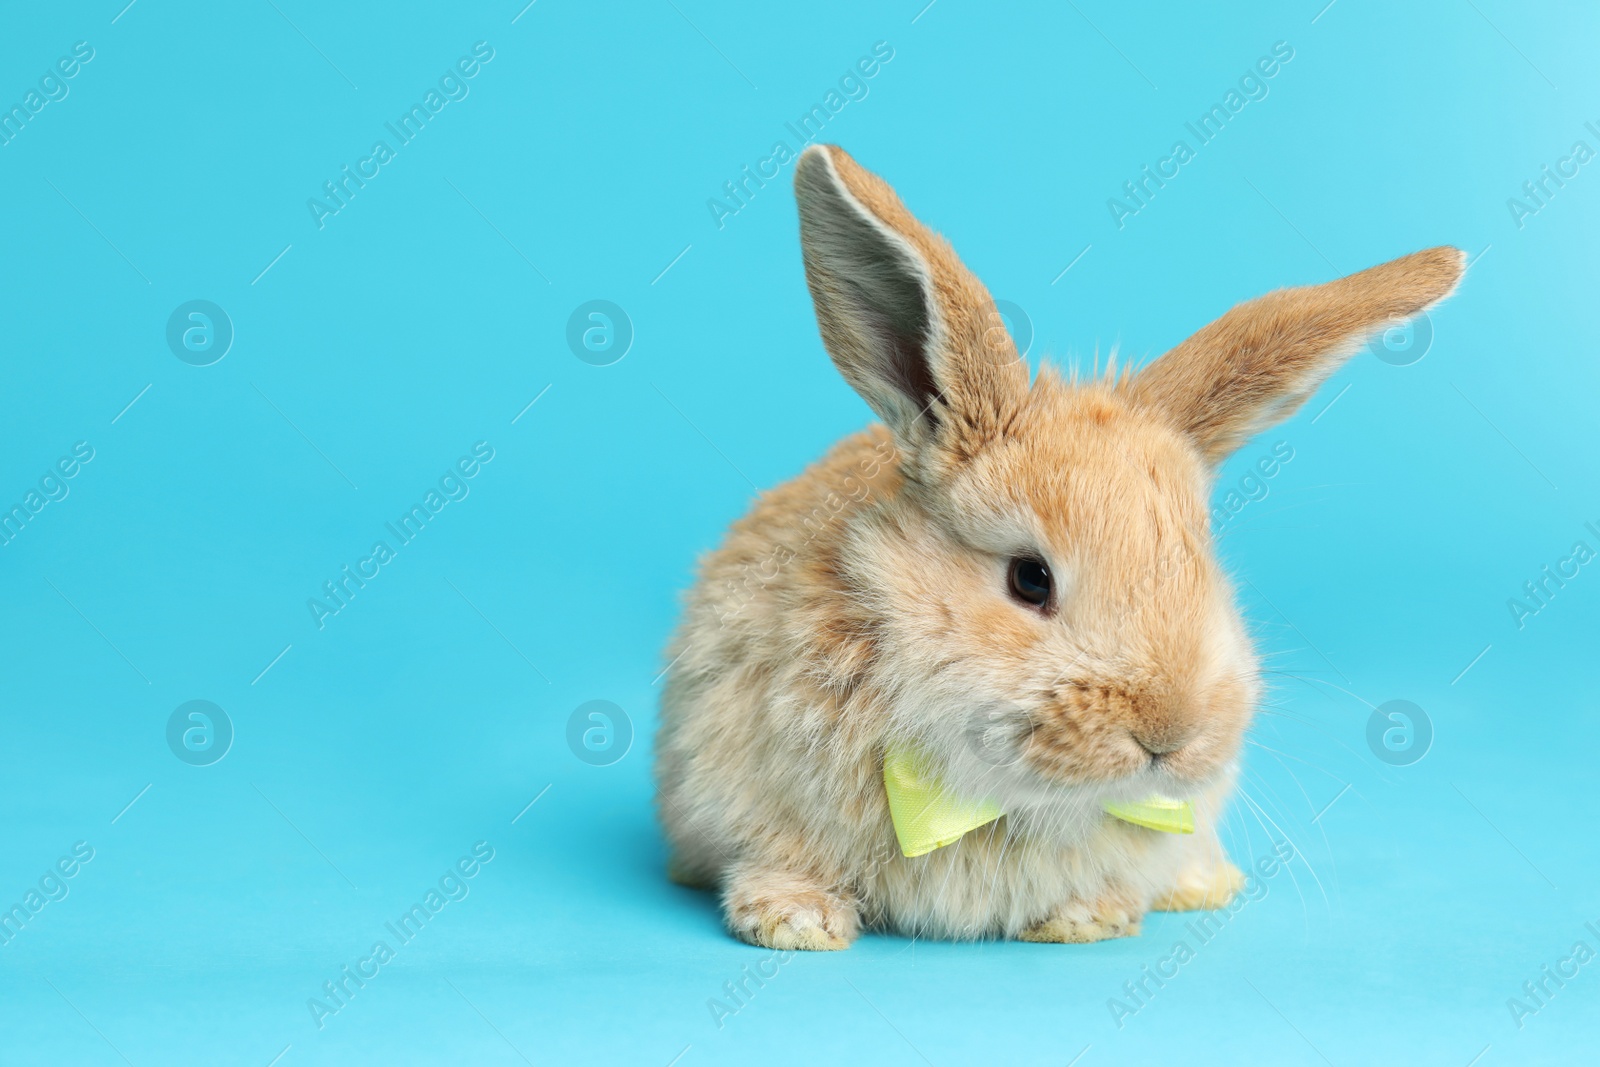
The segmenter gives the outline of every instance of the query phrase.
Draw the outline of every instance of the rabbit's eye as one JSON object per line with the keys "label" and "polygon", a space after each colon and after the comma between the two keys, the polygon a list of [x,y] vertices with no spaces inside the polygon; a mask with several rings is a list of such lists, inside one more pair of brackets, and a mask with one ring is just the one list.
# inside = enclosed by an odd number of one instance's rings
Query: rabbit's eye
{"label": "rabbit's eye", "polygon": [[1012,560],[1009,567],[1008,582],[1010,592],[1016,599],[1036,607],[1045,607],[1050,600],[1052,589],[1052,578],[1047,565],[1037,558],[1019,557]]}

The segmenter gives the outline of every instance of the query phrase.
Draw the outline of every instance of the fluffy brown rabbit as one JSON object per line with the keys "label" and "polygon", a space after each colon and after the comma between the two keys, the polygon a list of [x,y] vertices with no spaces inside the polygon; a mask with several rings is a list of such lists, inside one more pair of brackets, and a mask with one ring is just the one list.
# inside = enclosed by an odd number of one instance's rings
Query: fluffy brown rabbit
{"label": "fluffy brown rabbit", "polygon": [[[839,371],[884,421],[846,439],[796,479],[766,493],[705,562],[672,647],[658,743],[658,806],[672,848],[671,875],[684,884],[720,887],[727,927],[742,940],[777,949],[843,949],[864,925],[934,937],[1082,942],[1135,934],[1146,911],[1224,905],[1243,883],[1215,834],[1260,687],[1257,661],[1210,540],[1208,499],[1217,465],[1254,433],[1292,413],[1371,334],[1419,313],[1452,292],[1465,267],[1458,249],[1428,249],[1323,285],[1278,291],[1239,305],[1143,369],[1081,383],[1044,368],[1031,380],[985,289],[940,237],[916,221],[889,186],[835,146],[810,146],[795,165],[802,252],[823,341]],[[902,855],[885,796],[885,753],[913,745],[950,795],[991,800],[1005,815],[924,856]],[[1103,807],[1156,795],[1190,801],[1194,834],[1161,833],[1108,815]]]}

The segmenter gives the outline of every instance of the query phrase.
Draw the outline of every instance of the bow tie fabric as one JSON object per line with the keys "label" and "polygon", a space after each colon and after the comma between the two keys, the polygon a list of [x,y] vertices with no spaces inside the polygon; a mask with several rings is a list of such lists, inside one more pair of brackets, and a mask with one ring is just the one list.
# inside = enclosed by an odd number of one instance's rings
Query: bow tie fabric
{"label": "bow tie fabric", "polygon": [[[884,762],[884,780],[891,816],[902,853],[907,857],[917,857],[954,843],[967,833],[999,818],[1005,813],[997,803],[988,799],[970,800],[948,792],[933,771],[928,759],[912,746],[898,745],[888,748]],[[1123,821],[1159,832],[1189,834],[1194,832],[1194,807],[1186,801],[1154,796],[1141,802],[1104,803],[1105,812]]]}

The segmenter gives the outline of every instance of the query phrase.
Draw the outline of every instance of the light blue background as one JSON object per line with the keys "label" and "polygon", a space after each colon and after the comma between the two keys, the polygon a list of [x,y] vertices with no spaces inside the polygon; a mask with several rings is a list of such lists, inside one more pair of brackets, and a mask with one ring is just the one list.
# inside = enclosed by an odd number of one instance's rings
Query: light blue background
{"label": "light blue background", "polygon": [[[10,107],[80,39],[96,56],[0,154],[5,216],[0,502],[11,506],[78,440],[96,456],[0,555],[5,662],[0,903],[10,904],[79,840],[96,855],[0,954],[0,1060],[10,1063],[670,1063],[1239,1063],[1570,1063],[1593,1053],[1600,963],[1590,964],[1519,1030],[1505,1003],[1600,921],[1593,815],[1598,577],[1587,568],[1519,631],[1505,602],[1600,520],[1594,444],[1597,167],[1590,163],[1519,229],[1505,203],[1600,120],[1594,9],[1488,0],[1211,5],[826,3],[750,6],[706,0],[365,5],[96,3],[13,6],[0,17],[0,101]],[[1295,456],[1222,535],[1274,683],[1225,837],[1241,861],[1287,836],[1302,856],[1120,1030],[1106,1003],[1184,935],[1185,916],[1151,916],[1141,937],[1084,947],[932,944],[870,934],[845,954],[798,956],[719,1029],[706,1002],[766,954],[728,939],[711,898],[667,884],[648,775],[663,648],[695,559],[751,501],[870,417],[825,360],[803,283],[788,168],[719,230],[706,204],[881,40],[895,55],[825,129],[901,193],[1035,329],[1032,357],[1154,356],[1241,299],[1450,242],[1478,257],[1421,362],[1399,368],[1362,353],[1293,421],[1249,444],[1221,476],[1226,487],[1280,440]],[[469,87],[320,231],[305,204],[480,39],[496,51]],[[305,604],[479,440],[496,458],[320,632]],[[496,858],[321,1031],[305,1004],[480,839]],[[1295,58],[1121,231],[1105,204],[1281,40]],[[589,699],[612,699],[633,718],[633,749],[607,768],[580,763],[564,740],[568,715]],[[1365,744],[1372,704],[1414,700],[1433,720],[1433,749],[1412,766],[1386,767]],[[563,340],[569,313],[591,298],[625,307],[637,337],[615,366],[581,363]],[[197,369],[166,348],[167,316],[193,298],[225,307],[237,334],[225,359]],[[193,698],[222,705],[237,733],[221,762],[193,768],[166,747],[167,716]]]}

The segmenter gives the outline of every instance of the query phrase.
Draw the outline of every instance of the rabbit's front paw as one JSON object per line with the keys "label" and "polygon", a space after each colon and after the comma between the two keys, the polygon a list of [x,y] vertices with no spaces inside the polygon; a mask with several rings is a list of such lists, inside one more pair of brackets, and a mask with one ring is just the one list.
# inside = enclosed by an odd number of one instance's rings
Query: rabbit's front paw
{"label": "rabbit's front paw", "polygon": [[1019,936],[1023,941],[1057,943],[1086,943],[1139,934],[1143,914],[1129,899],[1111,893],[1091,903],[1073,902],[1057,908],[1049,918],[1026,929]]}
{"label": "rabbit's front paw", "polygon": [[837,950],[847,948],[859,933],[859,917],[854,903],[842,895],[789,873],[748,872],[731,879],[724,894],[725,917],[731,932],[748,943],[776,950]]}
{"label": "rabbit's front paw", "polygon": [[1218,863],[1199,868],[1192,868],[1180,876],[1177,886],[1169,893],[1158,897],[1151,905],[1152,910],[1173,912],[1217,909],[1227,906],[1244,884],[1244,876],[1230,861],[1223,860]]}

